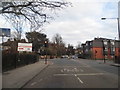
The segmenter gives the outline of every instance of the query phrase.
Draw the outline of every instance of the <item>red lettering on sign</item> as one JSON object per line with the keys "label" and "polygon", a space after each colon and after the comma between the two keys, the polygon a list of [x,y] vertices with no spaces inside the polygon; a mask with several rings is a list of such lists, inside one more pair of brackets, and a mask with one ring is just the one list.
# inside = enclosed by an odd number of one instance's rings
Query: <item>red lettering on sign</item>
{"label": "red lettering on sign", "polygon": [[24,48],[20,48],[18,49],[22,49]]}

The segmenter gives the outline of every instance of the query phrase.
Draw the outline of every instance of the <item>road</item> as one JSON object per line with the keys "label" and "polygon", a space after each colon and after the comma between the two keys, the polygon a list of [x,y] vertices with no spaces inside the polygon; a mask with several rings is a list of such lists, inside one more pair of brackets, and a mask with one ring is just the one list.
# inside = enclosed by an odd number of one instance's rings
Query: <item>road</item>
{"label": "road", "polygon": [[41,72],[34,78],[24,85],[23,88],[118,88],[118,67],[111,66],[106,64],[101,64],[93,60],[87,60],[79,59],[81,60],[73,59],[52,59],[54,60],[49,60],[50,64],[51,63],[45,70]]}

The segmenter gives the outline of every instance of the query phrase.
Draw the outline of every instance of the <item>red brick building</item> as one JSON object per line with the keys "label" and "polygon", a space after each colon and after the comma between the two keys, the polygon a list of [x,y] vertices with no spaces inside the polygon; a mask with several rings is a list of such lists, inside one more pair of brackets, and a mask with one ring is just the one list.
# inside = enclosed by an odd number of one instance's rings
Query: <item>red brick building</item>
{"label": "red brick building", "polygon": [[84,44],[82,44],[82,48],[83,52],[82,50],[84,58],[88,58],[91,59],[89,58],[94,59],[113,59],[116,57],[114,56],[119,57],[120,55],[120,41],[116,40],[109,39],[103,38],[95,38],[94,40],[90,41],[86,41],[86,43]]}

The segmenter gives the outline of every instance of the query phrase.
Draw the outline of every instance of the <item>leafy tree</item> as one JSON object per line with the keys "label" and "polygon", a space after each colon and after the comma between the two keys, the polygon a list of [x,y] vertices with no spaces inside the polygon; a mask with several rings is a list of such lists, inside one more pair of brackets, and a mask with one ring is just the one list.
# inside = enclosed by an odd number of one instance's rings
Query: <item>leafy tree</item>
{"label": "leafy tree", "polygon": [[68,2],[66,2],[62,0],[39,0],[39,2],[29,2],[28,0],[24,1],[26,0],[22,1],[24,0],[20,1],[20,0],[18,1],[14,0],[11,2],[2,2],[2,7],[0,9],[0,14],[4,15],[6,17],[10,18],[11,22],[12,20],[13,19],[19,17],[22,19],[25,19],[21,22],[24,22],[25,21],[30,23],[32,29],[35,30],[39,29],[41,25],[42,27],[44,23],[49,21],[48,20],[48,19],[52,19],[54,16],[55,10],[59,9],[57,10],[59,10],[64,8],[70,5],[70,3]]}
{"label": "leafy tree", "polygon": [[38,52],[38,50],[42,47],[44,47],[44,44],[47,39],[47,41],[49,40],[45,37],[48,35],[34,31],[32,32],[28,32],[26,33],[26,37],[28,40],[28,42],[33,43],[33,51]]}

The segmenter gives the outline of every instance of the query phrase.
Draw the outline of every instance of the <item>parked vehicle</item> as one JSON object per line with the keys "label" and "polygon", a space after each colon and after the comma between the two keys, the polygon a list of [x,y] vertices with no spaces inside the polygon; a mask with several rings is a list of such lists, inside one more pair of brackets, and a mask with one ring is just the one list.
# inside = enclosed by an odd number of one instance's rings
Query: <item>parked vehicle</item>
{"label": "parked vehicle", "polygon": [[65,55],[61,56],[61,58],[69,58],[69,56],[68,55]]}

